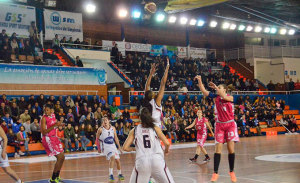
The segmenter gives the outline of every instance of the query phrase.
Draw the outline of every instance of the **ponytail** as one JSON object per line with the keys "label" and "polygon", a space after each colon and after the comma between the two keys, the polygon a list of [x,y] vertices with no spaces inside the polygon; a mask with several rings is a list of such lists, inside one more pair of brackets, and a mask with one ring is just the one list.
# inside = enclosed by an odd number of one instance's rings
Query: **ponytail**
{"label": "ponytail", "polygon": [[143,129],[144,128],[154,128],[155,124],[154,126],[154,118],[153,120],[152,115],[148,109],[149,108],[144,107],[141,109],[140,116],[140,117]]}
{"label": "ponytail", "polygon": [[145,92],[145,95],[141,103],[142,107],[147,108],[152,115],[152,113],[153,109],[151,104],[150,103],[151,99],[152,101],[152,91],[149,90]]}

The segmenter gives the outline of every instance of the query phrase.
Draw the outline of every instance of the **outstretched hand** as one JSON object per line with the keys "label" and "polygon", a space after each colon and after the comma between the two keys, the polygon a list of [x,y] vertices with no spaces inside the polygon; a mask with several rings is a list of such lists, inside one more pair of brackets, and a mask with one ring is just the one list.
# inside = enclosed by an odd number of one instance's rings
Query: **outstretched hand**
{"label": "outstretched hand", "polygon": [[197,79],[199,84],[202,83],[202,77],[199,75],[197,75],[194,79],[196,80]]}
{"label": "outstretched hand", "polygon": [[152,63],[151,66],[150,74],[152,74],[153,75],[156,71],[156,66],[158,66],[154,63]]}
{"label": "outstretched hand", "polygon": [[166,58],[167,62],[167,66],[171,65],[170,64],[169,62],[170,62],[168,57]]}

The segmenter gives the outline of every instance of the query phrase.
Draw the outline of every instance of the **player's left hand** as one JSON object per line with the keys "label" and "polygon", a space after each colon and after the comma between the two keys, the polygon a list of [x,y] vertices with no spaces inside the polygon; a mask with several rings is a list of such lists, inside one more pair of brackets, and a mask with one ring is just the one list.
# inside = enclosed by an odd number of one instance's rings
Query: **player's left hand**
{"label": "player's left hand", "polygon": [[122,148],[119,148],[120,153],[123,154],[123,152]]}
{"label": "player's left hand", "polygon": [[6,151],[2,151],[2,154],[1,155],[3,160],[6,159],[6,154],[7,156]]}

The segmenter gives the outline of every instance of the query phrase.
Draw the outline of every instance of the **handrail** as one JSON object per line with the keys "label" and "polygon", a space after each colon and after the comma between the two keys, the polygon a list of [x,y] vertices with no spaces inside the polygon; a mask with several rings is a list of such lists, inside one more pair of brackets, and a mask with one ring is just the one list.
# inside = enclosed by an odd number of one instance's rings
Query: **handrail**
{"label": "handrail", "polygon": [[76,44],[72,43],[59,43],[62,45],[77,46],[84,47],[99,48],[103,48],[101,49],[109,51],[109,47],[106,46],[92,45]]}
{"label": "handrail", "polygon": [[39,92],[43,93],[52,92],[73,92],[78,94],[78,93],[82,92],[86,92],[86,95],[89,95],[89,93],[96,93],[94,94],[98,95],[98,91],[96,90],[0,90],[0,92]]}
{"label": "handrail", "polygon": [[247,70],[253,74],[253,71],[248,68],[242,64],[237,60],[236,62]]}
{"label": "handrail", "polygon": [[[121,92],[123,91],[108,91],[108,95],[121,95]],[[111,93],[113,94],[110,94]],[[117,94],[114,94],[115,93]]]}

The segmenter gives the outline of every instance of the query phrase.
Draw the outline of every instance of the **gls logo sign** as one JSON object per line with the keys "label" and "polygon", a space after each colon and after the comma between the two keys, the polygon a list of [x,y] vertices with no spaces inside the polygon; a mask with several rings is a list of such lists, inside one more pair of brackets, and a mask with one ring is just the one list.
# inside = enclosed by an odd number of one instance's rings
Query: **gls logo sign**
{"label": "gls logo sign", "polygon": [[58,25],[62,22],[65,23],[69,23],[73,24],[75,23],[75,19],[71,18],[62,17],[64,18],[62,18],[60,14],[58,12],[54,12],[50,15],[50,19],[51,21],[54,25]]}
{"label": "gls logo sign", "polygon": [[5,21],[15,23],[15,22],[19,23],[22,22],[23,17],[27,16],[24,14],[20,14],[7,12],[9,13],[6,14]]}

